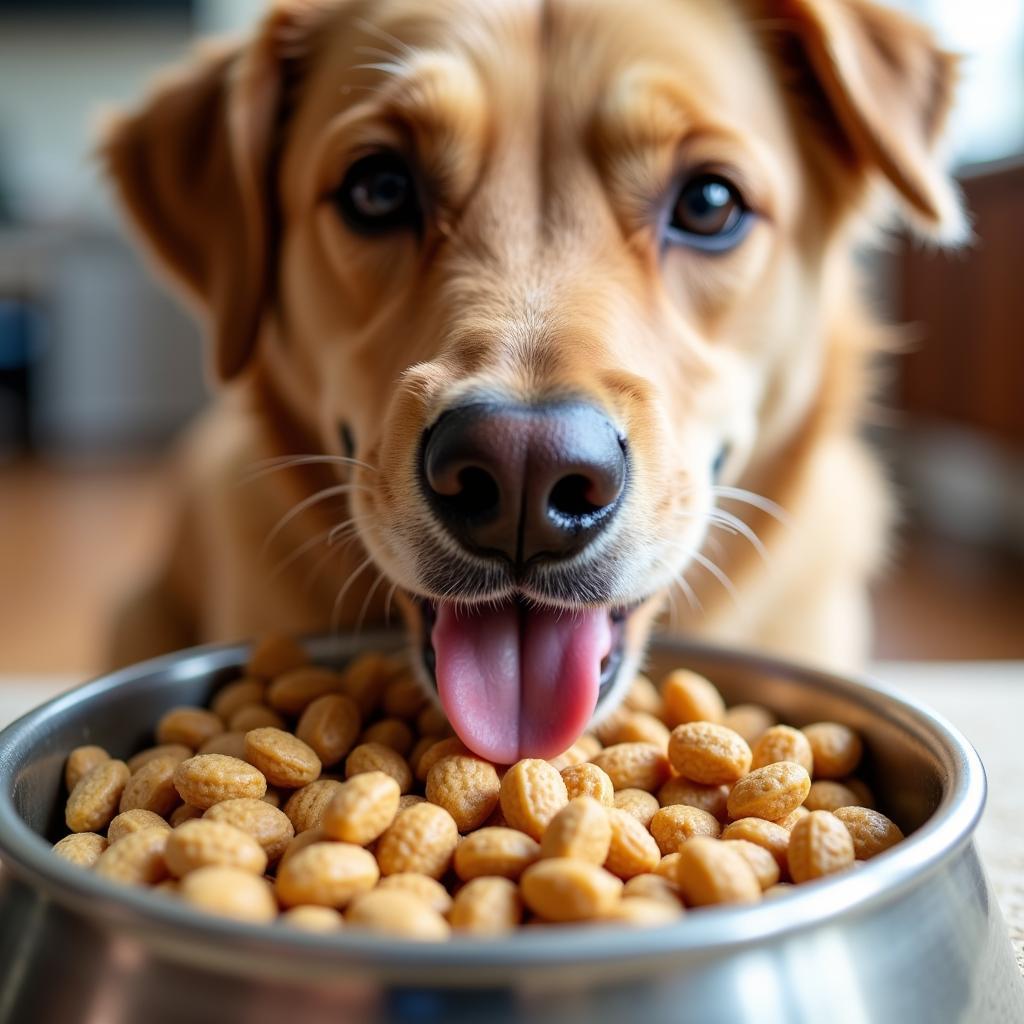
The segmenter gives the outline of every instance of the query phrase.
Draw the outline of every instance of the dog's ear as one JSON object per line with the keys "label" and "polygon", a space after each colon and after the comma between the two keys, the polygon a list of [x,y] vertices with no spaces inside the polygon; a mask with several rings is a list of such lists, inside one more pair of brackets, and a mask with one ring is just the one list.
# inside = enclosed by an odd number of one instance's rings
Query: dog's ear
{"label": "dog's ear", "polygon": [[222,381],[235,376],[247,363],[259,331],[272,261],[273,232],[269,191],[274,128],[282,85],[277,49],[280,13],[274,12],[250,41],[201,51],[187,66],[162,79],[140,109],[110,120],[99,150],[124,206],[155,259],[205,317],[214,342],[215,366]]}
{"label": "dog's ear", "polygon": [[848,157],[861,171],[881,173],[899,195],[913,225],[936,239],[955,241],[964,235],[965,225],[957,191],[942,166],[936,151],[952,102],[957,76],[958,57],[939,49],[929,28],[905,16],[865,0],[782,0],[787,26],[795,30],[797,43],[818,86]]}

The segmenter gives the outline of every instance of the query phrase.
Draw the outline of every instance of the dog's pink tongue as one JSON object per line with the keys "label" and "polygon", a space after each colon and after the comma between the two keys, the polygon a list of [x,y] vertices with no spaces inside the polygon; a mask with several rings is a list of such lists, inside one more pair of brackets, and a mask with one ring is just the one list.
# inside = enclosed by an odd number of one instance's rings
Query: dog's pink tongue
{"label": "dog's pink tongue", "polygon": [[551,758],[564,751],[579,737],[593,713],[598,695],[601,662],[611,648],[611,632],[607,611],[560,612],[531,609],[511,601],[496,608],[460,609],[449,603],[439,605],[432,634],[438,689],[444,709],[459,738],[475,753],[497,763],[508,764],[525,757]]}

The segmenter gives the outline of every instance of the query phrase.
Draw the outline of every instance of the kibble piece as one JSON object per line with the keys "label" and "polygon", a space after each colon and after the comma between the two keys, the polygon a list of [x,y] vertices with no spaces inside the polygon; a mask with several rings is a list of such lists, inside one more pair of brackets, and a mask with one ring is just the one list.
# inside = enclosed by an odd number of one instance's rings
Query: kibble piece
{"label": "kibble piece", "polygon": [[252,649],[246,668],[247,674],[265,679],[270,679],[308,664],[308,656],[299,643],[290,637],[282,634],[273,634],[266,637]]}
{"label": "kibble piece", "polygon": [[458,737],[454,736],[439,740],[418,756],[417,760],[413,762],[415,767],[415,776],[418,781],[425,782],[430,770],[436,762],[444,757],[456,754],[471,754],[469,750]]}
{"label": "kibble piece", "polygon": [[450,927],[441,915],[424,903],[406,893],[379,889],[361,896],[353,902],[346,915],[346,921],[351,927],[379,934],[421,941],[440,941],[449,937]]}
{"label": "kibble piece", "polygon": [[661,853],[654,838],[635,817],[617,808],[604,809],[611,826],[611,840],[604,866],[612,874],[624,880],[639,874],[652,872],[661,860]]}
{"label": "kibble piece", "polygon": [[418,714],[416,720],[416,730],[419,735],[424,737],[431,736],[439,740],[452,734],[452,729],[442,708],[434,703],[428,703]]}
{"label": "kibble piece", "polygon": [[[398,810],[400,811],[416,804],[427,802],[425,797],[417,794],[402,794],[399,799],[399,803]],[[371,773],[362,773],[366,775]]]}
{"label": "kibble piece", "polygon": [[332,801],[343,789],[343,783],[329,779],[320,779],[304,786],[292,793],[282,809],[293,825],[296,833],[300,833],[312,828],[318,828],[322,826],[325,814]]}
{"label": "kibble piece", "polygon": [[777,820],[777,823],[791,832],[793,828],[802,818],[807,816],[810,812],[803,806],[799,806],[783,818]]}
{"label": "kibble piece", "polygon": [[321,762],[310,746],[295,736],[280,729],[266,727],[252,730],[246,734],[246,759],[263,774],[270,784],[289,789],[296,789],[316,780],[321,772]]}
{"label": "kibble piece", "polygon": [[751,772],[738,781],[729,794],[727,805],[729,815],[733,818],[754,817],[777,821],[784,818],[803,803],[810,789],[810,778],[803,766],[792,762],[774,762]]}
{"label": "kibble piece", "polygon": [[154,758],[173,755],[178,762],[185,760],[193,755],[194,749],[182,744],[174,743],[172,744],[161,744],[146,749],[132,756],[127,762],[130,773],[134,774],[146,763]]}
{"label": "kibble piece", "polygon": [[721,835],[722,840],[746,840],[762,847],[772,855],[782,872],[787,870],[787,852],[790,839],[790,832],[778,823],[754,817],[743,817],[726,826]]}
{"label": "kibble piece", "polygon": [[456,822],[459,832],[465,833],[480,827],[488,818],[498,804],[500,784],[497,772],[491,763],[469,755],[455,755],[445,757],[436,762],[427,776],[425,793],[428,800],[446,809]]}
{"label": "kibble piece", "polygon": [[647,676],[638,673],[634,678],[624,700],[625,705],[633,710],[645,712],[659,718],[663,718],[663,704],[661,696],[657,688]]}
{"label": "kibble piece", "polygon": [[391,748],[378,743],[363,743],[353,749],[346,759],[345,766],[346,778],[351,778],[360,773],[372,771],[380,771],[391,776],[398,783],[401,793],[406,793],[410,790],[413,780],[411,769],[403,757]]}
{"label": "kibble piece", "polygon": [[695,837],[687,842],[679,852],[676,881],[687,906],[699,907],[720,904],[759,902],[761,898],[761,888],[752,868],[744,857],[726,843],[707,837]]}
{"label": "kibble piece", "polygon": [[541,856],[546,858],[559,857],[573,857],[600,865],[604,864],[608,856],[612,838],[612,827],[605,807],[592,797],[582,796],[573,799],[555,815],[545,831],[541,843]]}
{"label": "kibble piece", "polygon": [[570,767],[581,765],[588,760],[588,755],[582,745],[578,741],[555,757],[550,759],[548,763],[557,770],[561,772]]}
{"label": "kibble piece", "polygon": [[611,780],[603,769],[592,763],[587,762],[563,768],[560,773],[570,799],[580,796],[590,796],[607,806],[614,806],[615,792]]}
{"label": "kibble piece", "polygon": [[498,877],[479,877],[469,882],[459,890],[455,897],[450,915],[452,929],[480,935],[496,935],[506,933],[516,928],[522,918],[522,902],[516,885],[507,879]]}
{"label": "kibble piece", "polygon": [[[774,726],[777,722],[776,716],[767,708],[758,704],[747,703],[734,705],[726,709],[721,723],[739,734],[753,748],[756,742],[766,731]],[[756,753],[754,766],[756,766]]]}
{"label": "kibble piece", "polygon": [[568,795],[565,784],[559,772],[547,762],[539,759],[524,759],[509,768],[501,782],[500,789],[500,802],[503,815],[510,826],[516,828],[539,841],[548,825],[557,812],[568,803]]}
{"label": "kibble piece", "polygon": [[804,805],[808,811],[822,810],[830,811],[859,805],[857,794],[848,786],[838,781],[823,779],[817,779],[811,783]]}
{"label": "kibble piece", "polygon": [[654,795],[643,790],[626,788],[615,792],[613,800],[613,806],[627,812],[637,819],[645,828],[649,828],[652,819],[659,808],[659,801]]}
{"label": "kibble piece", "polygon": [[414,719],[428,702],[429,698],[422,685],[415,679],[408,677],[400,677],[389,683],[384,690],[382,701],[382,709],[386,716],[402,719]]}
{"label": "kibble piece", "polygon": [[383,684],[393,673],[393,668],[385,657],[377,653],[370,652],[359,656],[346,666],[342,680],[342,691],[356,702],[364,719],[368,718],[380,703],[383,692]]}
{"label": "kibble piece", "polygon": [[451,815],[441,807],[425,801],[401,811],[377,842],[376,852],[381,874],[388,875],[403,872],[422,873],[434,878],[442,877],[450,865],[459,839],[457,826]]}
{"label": "kibble piece", "polygon": [[214,804],[203,815],[204,819],[221,822],[234,827],[251,836],[262,847],[270,864],[276,863],[284,853],[295,834],[294,827],[285,813],[262,800],[250,798],[237,798]]}
{"label": "kibble piece", "polygon": [[243,798],[260,798],[266,793],[266,779],[259,769],[246,761],[220,754],[205,754],[195,756],[179,763],[174,770],[174,784],[181,798],[187,803],[204,810],[223,800]]}
{"label": "kibble piece", "polygon": [[740,853],[754,872],[762,891],[766,890],[778,882],[780,878],[780,868],[772,853],[759,845],[743,839],[726,840],[725,845]]}
{"label": "kibble piece", "polygon": [[97,861],[94,870],[97,875],[122,884],[135,885],[154,885],[166,877],[168,872],[164,857],[166,844],[172,832],[164,828],[152,828],[133,833],[108,846]]}
{"label": "kibble piece", "polygon": [[680,855],[679,853],[673,853],[663,857],[653,870],[653,873],[668,880],[674,885],[676,885]]}
{"label": "kibble piece", "polygon": [[835,816],[847,828],[853,842],[855,858],[860,861],[867,860],[888,849],[903,839],[904,835],[897,825],[884,815],[868,808],[857,806],[846,806],[835,811]]}
{"label": "kibble piece", "polygon": [[845,870],[853,865],[855,854],[853,839],[844,823],[828,811],[813,811],[793,826],[788,852],[788,863],[790,875],[795,883],[810,881]]}
{"label": "kibble piece", "polygon": [[278,922],[283,926],[314,933],[332,933],[344,929],[344,919],[338,911],[330,907],[307,905],[300,905],[287,910],[279,916]]}
{"label": "kibble piece", "polygon": [[658,799],[662,807],[677,804],[684,804],[697,807],[710,813],[720,820],[727,818],[727,803],[730,787],[725,784],[707,786],[679,776],[671,779],[658,791]]}
{"label": "kibble piece", "polygon": [[224,822],[203,818],[188,821],[172,831],[168,839],[164,853],[166,864],[172,875],[180,878],[192,871],[209,866],[232,867],[256,875],[262,875],[267,867],[267,856],[261,845],[250,835]]}
{"label": "kibble piece", "polygon": [[452,898],[443,884],[428,876],[416,873],[399,873],[381,878],[376,887],[377,890],[395,891],[404,893],[426,904],[443,916],[448,914],[452,906]]}
{"label": "kibble piece", "polygon": [[215,753],[227,755],[244,760],[245,750],[244,741],[245,733],[241,731],[229,731],[211,738],[198,749],[197,754]]}
{"label": "kibble piece", "polygon": [[328,840],[328,838],[321,829],[311,829],[303,833],[296,835],[287,845],[280,859],[280,864],[285,863],[289,858],[308,846],[317,843],[323,842]]}
{"label": "kibble piece", "polygon": [[757,769],[772,763],[785,761],[801,764],[809,775],[813,775],[814,759],[810,743],[807,738],[801,731],[786,725],[774,725],[762,734],[752,748],[752,768]]}
{"label": "kibble piece", "polygon": [[621,707],[616,714],[608,718],[598,729],[598,735],[602,742],[608,745],[630,742],[648,742],[664,750],[667,746],[669,735],[669,729],[661,720],[649,714]]}
{"label": "kibble piece", "polygon": [[102,832],[118,812],[121,796],[129,778],[129,770],[124,761],[109,759],[96,765],[79,780],[67,801],[65,817],[68,828],[73,832]]}
{"label": "kibble piece", "polygon": [[279,899],[284,906],[309,904],[343,908],[356,896],[373,888],[380,876],[377,863],[368,851],[352,844],[336,842],[315,842],[282,861],[277,872],[276,890]]}
{"label": "kibble piece", "polygon": [[236,868],[220,866],[207,866],[191,872],[181,881],[178,891],[183,901],[189,905],[204,912],[241,921],[260,924],[272,922],[277,914],[277,905],[270,885],[262,878]]}
{"label": "kibble piece", "polygon": [[72,750],[67,759],[65,767],[65,784],[69,793],[74,789],[76,784],[93,768],[103,762],[110,760],[110,756],[103,748],[96,745],[83,745]]}
{"label": "kibble piece", "polygon": [[805,727],[802,731],[810,744],[813,756],[814,768],[813,774],[815,778],[830,779],[839,779],[853,773],[860,761],[863,749],[862,741],[856,732],[842,724],[834,722],[819,722]]}
{"label": "kibble piece", "polygon": [[591,760],[599,753],[603,746],[599,739],[592,733],[583,733],[575,743],[583,750],[587,760]]}
{"label": "kibble piece", "polygon": [[672,732],[667,752],[673,768],[681,775],[688,779],[706,785],[730,784],[743,777],[750,769],[752,755],[749,746],[737,733],[723,726],[704,721],[695,721],[677,726]]}
{"label": "kibble piece", "polygon": [[675,881],[654,872],[637,875],[625,882],[623,890],[623,898],[638,898],[649,899],[667,903],[681,908],[681,898]]}
{"label": "kibble piece", "polygon": [[299,715],[316,699],[326,694],[341,692],[342,678],[339,673],[321,667],[305,666],[281,674],[275,677],[267,689],[266,702],[271,708],[285,715]]}
{"label": "kibble piece", "polygon": [[457,846],[454,856],[454,867],[459,878],[466,881],[483,876],[499,876],[514,880],[519,879],[525,869],[540,858],[541,845],[525,833],[515,829],[504,827],[485,827],[466,836]]}
{"label": "kibble piece", "polygon": [[555,858],[538,861],[523,873],[520,889],[524,902],[537,915],[547,921],[566,922],[593,920],[607,915],[621,897],[623,883],[611,873],[596,865],[570,858]]}
{"label": "kibble piece", "polygon": [[721,824],[712,814],[692,806],[677,804],[659,809],[650,822],[649,828],[662,856],[678,852],[686,841],[698,835],[709,836],[717,839],[721,832]]}
{"label": "kibble piece", "polygon": [[329,693],[315,699],[303,710],[295,730],[295,735],[312,748],[325,766],[337,764],[352,748],[362,726],[362,718],[358,707],[351,697],[338,693]]}
{"label": "kibble piece", "polygon": [[680,669],[670,673],[663,681],[661,691],[664,719],[670,727],[692,722],[720,723],[725,713],[725,703],[717,688],[707,679],[692,671]]}
{"label": "kibble piece", "polygon": [[794,891],[795,887],[793,883],[785,882],[779,882],[763,892],[763,899],[775,898],[786,895]]}
{"label": "kibble piece", "polygon": [[635,788],[655,793],[670,775],[670,766],[664,749],[650,743],[632,742],[615,744],[605,748],[594,757],[593,761],[608,774],[615,789]]}
{"label": "kibble piece", "polygon": [[250,704],[242,707],[235,711],[227,724],[230,731],[238,731],[244,734],[258,728],[271,728],[284,729],[286,725],[284,718],[268,706],[261,704]]}
{"label": "kibble piece", "polygon": [[399,718],[388,718],[379,720],[365,729],[360,738],[360,742],[367,743],[377,743],[391,748],[404,758],[408,756],[412,749],[415,739],[411,728],[406,722]]}
{"label": "kibble piece", "polygon": [[171,827],[174,828],[188,820],[204,816],[204,810],[187,803],[182,803],[173,811],[167,820]]}
{"label": "kibble piece", "polygon": [[674,906],[659,900],[653,900],[643,897],[626,897],[613,907],[605,917],[604,920],[629,927],[655,927],[672,923],[682,916],[683,908],[677,901]]}
{"label": "kibble piece", "polygon": [[128,835],[149,828],[159,828],[168,829],[172,828],[162,816],[152,811],[141,808],[136,808],[119,813],[111,822],[107,830],[107,838],[110,843],[114,843]]}
{"label": "kibble piece", "polygon": [[379,837],[392,823],[398,813],[401,795],[398,783],[391,776],[378,771],[357,774],[342,784],[324,812],[322,822],[324,833],[331,838],[364,847]]}
{"label": "kibble piece", "polygon": [[175,774],[179,764],[174,755],[152,758],[130,777],[124,788],[118,808],[122,812],[139,808],[151,811],[162,817],[166,818],[181,800],[175,785]]}
{"label": "kibble piece", "polygon": [[864,808],[875,809],[875,801],[870,787],[860,779],[855,777],[847,777],[840,781],[854,793],[857,799],[855,806],[864,807]]}
{"label": "kibble piece", "polygon": [[251,677],[242,677],[223,686],[216,694],[211,702],[210,708],[226,725],[230,720],[232,715],[242,707],[253,704],[263,704],[267,685],[262,679]]}
{"label": "kibble piece", "polygon": [[53,846],[53,852],[63,859],[86,869],[92,869],[108,845],[108,840],[102,836],[91,832],[71,833],[59,841]]}
{"label": "kibble piece", "polygon": [[195,750],[212,737],[225,731],[225,725],[218,716],[211,711],[201,708],[189,706],[181,706],[169,710],[159,719],[155,733],[158,744],[180,744]]}

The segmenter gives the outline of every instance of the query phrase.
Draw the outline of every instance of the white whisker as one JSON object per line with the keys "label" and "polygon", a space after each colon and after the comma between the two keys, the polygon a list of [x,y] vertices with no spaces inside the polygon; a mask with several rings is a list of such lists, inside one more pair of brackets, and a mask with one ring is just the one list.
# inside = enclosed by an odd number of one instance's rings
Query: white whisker
{"label": "white whisker", "polygon": [[327,541],[331,533],[331,528],[320,532],[302,544],[293,552],[278,562],[269,575],[269,581],[275,581],[293,564],[318,545]]}
{"label": "white whisker", "polygon": [[338,632],[340,625],[340,617],[344,599],[349,590],[355,581],[372,563],[372,556],[368,556],[349,577],[338,593],[333,604],[330,622],[332,632]]}
{"label": "white whisker", "polygon": [[276,538],[287,526],[291,522],[304,511],[316,504],[332,497],[349,493],[356,490],[368,490],[357,484],[341,484],[323,489],[301,500],[282,516],[268,534],[261,548],[261,555],[265,555]]}
{"label": "white whisker", "polygon": [[379,586],[386,578],[384,571],[378,571],[377,577],[374,583],[367,593],[362,604],[353,632],[357,634],[361,633],[366,615],[373,596]]}
{"label": "white whisker", "polygon": [[385,600],[385,623],[389,628],[391,624],[391,612],[392,602],[398,588],[398,583],[394,582],[388,591]]}
{"label": "white whisker", "polygon": [[780,505],[768,498],[745,489],[727,486],[716,485],[712,489],[712,493],[717,496],[742,502],[753,506],[768,514],[781,523],[789,525],[791,516]]}
{"label": "white whisker", "polygon": [[692,556],[694,561],[703,566],[706,570],[712,574],[729,594],[733,601],[738,605],[740,604],[739,596],[735,586],[729,577],[711,560],[700,553],[701,552],[694,551]]}
{"label": "white whisker", "polygon": [[739,533],[748,540],[765,562],[769,562],[770,558],[764,544],[749,525],[739,517],[723,509],[714,509],[711,514],[712,522],[724,522],[735,533]]}

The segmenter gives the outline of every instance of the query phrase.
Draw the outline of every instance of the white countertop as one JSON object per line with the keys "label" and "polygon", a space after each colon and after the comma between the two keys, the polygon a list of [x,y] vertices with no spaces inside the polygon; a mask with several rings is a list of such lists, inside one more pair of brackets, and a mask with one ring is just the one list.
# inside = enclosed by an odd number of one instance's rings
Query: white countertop
{"label": "white countertop", "polygon": [[[989,802],[977,835],[978,848],[997,892],[1017,953],[1018,960],[1024,972],[1024,788],[1019,784],[1024,766],[1020,748],[1024,737],[1024,662],[967,662],[921,663],[900,662],[876,665],[872,673],[875,679],[933,708],[960,729],[976,747],[985,766],[989,783]],[[0,727],[42,702],[82,681],[68,676],[0,676]]]}

